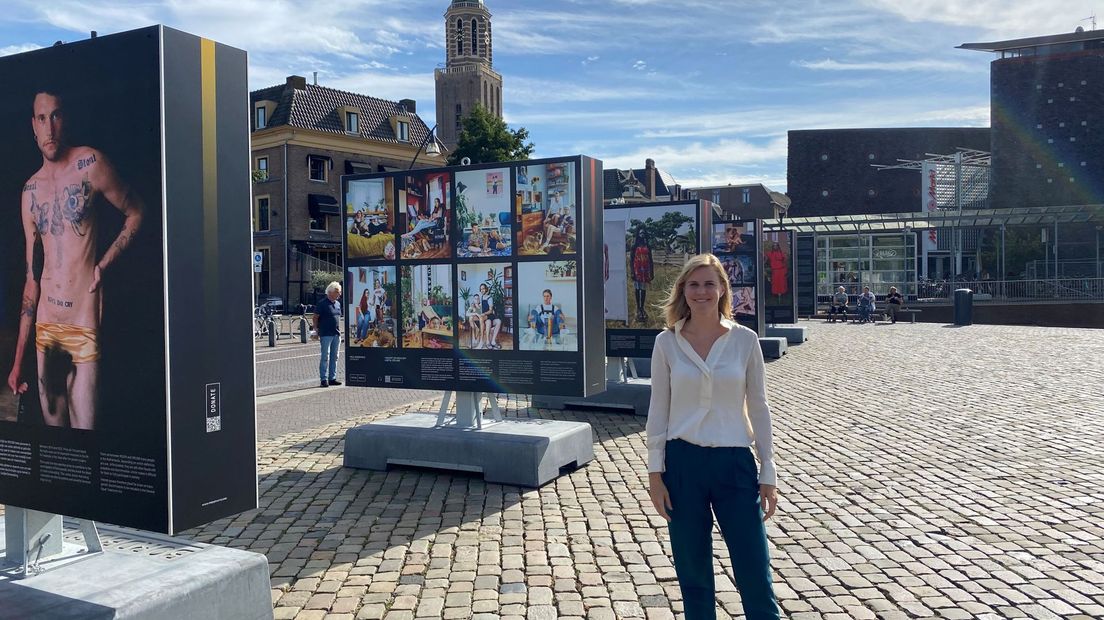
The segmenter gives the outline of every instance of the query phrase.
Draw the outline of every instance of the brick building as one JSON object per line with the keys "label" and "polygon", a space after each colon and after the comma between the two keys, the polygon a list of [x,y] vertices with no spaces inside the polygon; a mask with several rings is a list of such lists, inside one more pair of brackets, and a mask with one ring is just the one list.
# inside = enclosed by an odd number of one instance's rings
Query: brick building
{"label": "brick building", "polygon": [[493,70],[493,42],[490,12],[481,0],[453,0],[445,14],[445,35],[446,65],[435,70],[435,102],[437,125],[437,135],[450,150],[456,146],[462,127],[463,118],[470,114],[477,104],[498,118],[502,119],[502,76]]}
{"label": "brick building", "polygon": [[[340,178],[344,174],[374,172],[408,168],[430,130],[416,112],[416,102],[406,99],[395,102],[306,83],[302,76],[289,76],[284,84],[254,91],[249,98],[252,111],[253,221],[255,251],[263,253],[262,268],[254,285],[258,296],[274,295],[290,306],[315,302],[308,275],[312,268],[340,265],[343,227]],[[444,157],[420,152],[418,166],[443,166]]]}

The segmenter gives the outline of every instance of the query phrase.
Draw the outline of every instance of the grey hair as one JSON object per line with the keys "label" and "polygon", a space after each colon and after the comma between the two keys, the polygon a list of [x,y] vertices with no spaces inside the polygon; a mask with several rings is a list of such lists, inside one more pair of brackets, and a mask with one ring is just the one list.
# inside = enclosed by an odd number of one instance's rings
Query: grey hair
{"label": "grey hair", "polygon": [[341,284],[335,281],[331,281],[327,286],[325,290],[326,294],[330,294],[332,292],[336,291],[340,293],[342,289]]}

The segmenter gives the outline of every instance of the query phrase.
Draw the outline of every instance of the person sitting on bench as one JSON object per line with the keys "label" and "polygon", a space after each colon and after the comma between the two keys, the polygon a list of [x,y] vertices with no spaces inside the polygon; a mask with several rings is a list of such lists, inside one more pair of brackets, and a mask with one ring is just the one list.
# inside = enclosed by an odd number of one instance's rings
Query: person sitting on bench
{"label": "person sitting on bench", "polygon": [[896,287],[890,286],[889,293],[886,298],[886,309],[888,317],[890,318],[892,323],[896,323],[897,319],[897,314],[900,310],[903,304],[903,296],[898,292]]}
{"label": "person sitting on bench", "polygon": [[833,323],[836,321],[836,314],[840,315],[843,323],[847,323],[847,309],[848,297],[843,286],[840,286],[837,291],[833,296],[828,311],[828,322]]}
{"label": "person sitting on bench", "polygon": [[863,292],[859,297],[859,324],[864,323],[873,322],[873,313],[875,310],[875,297],[868,286],[863,286]]}

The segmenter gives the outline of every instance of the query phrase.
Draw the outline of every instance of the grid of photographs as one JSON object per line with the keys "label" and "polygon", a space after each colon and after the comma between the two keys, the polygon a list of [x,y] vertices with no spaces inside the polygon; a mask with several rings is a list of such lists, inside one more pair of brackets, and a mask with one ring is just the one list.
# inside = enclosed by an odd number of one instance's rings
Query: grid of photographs
{"label": "grid of photographs", "polygon": [[714,224],[712,234],[712,250],[725,268],[732,290],[734,318],[739,322],[754,329],[757,319],[757,266],[755,222],[723,222]]}
{"label": "grid of photographs", "polygon": [[372,348],[429,349],[457,349],[469,351],[579,351],[578,276],[578,165],[573,161],[544,163],[522,163],[494,168],[414,171],[369,178],[350,178],[345,185],[345,232],[347,265],[346,316],[349,351]]}

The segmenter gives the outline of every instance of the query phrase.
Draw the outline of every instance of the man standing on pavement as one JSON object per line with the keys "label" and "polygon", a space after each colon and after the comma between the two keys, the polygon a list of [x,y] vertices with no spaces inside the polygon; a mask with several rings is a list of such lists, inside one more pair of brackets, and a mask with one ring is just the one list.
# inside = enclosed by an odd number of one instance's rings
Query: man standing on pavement
{"label": "man standing on pavement", "polygon": [[342,384],[336,378],[336,367],[337,357],[340,341],[340,332],[339,323],[341,315],[341,305],[339,300],[341,296],[342,287],[338,282],[334,281],[327,286],[325,295],[316,305],[313,317],[314,329],[321,344],[321,353],[319,365],[320,387],[337,386]]}
{"label": "man standing on pavement", "polygon": [[[17,344],[6,386],[17,395],[29,390],[22,368],[32,336],[36,352],[38,389],[45,425],[88,430],[94,429],[100,357],[100,331],[103,303],[102,280],[141,228],[143,202],[98,149],[67,143],[65,128],[65,100],[53,89],[42,89],[34,95],[32,121],[33,136],[43,159],[41,167],[23,185],[20,215],[25,238],[26,274]],[[94,205],[102,199],[121,212],[126,219],[112,244],[98,257],[96,247],[98,219]],[[42,245],[42,273],[36,278],[34,266],[37,245]],[[48,360],[60,360],[60,371],[50,370],[56,365]]]}

